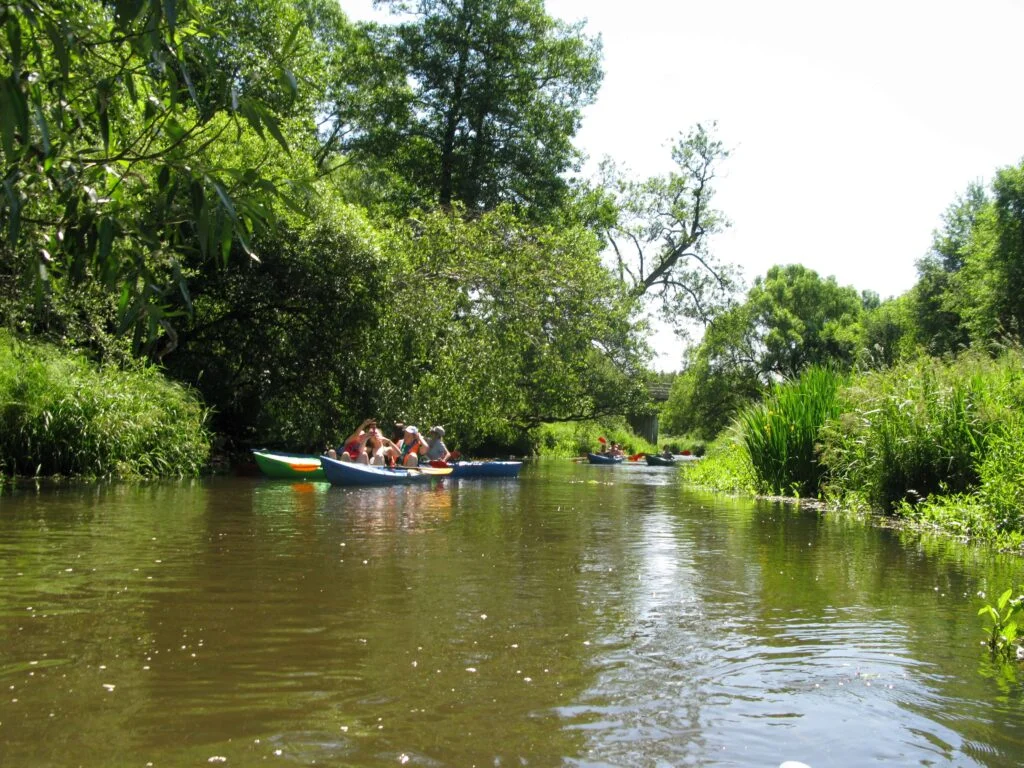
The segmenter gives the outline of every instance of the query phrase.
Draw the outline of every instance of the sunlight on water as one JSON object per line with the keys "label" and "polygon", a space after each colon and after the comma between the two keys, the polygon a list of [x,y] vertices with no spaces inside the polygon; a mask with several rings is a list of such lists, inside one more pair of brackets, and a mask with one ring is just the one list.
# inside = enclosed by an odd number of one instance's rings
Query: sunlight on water
{"label": "sunlight on water", "polygon": [[0,751],[4,765],[64,765],[69,754],[94,765],[253,765],[276,759],[300,765],[713,765],[1010,764],[1024,751],[1023,685],[1015,670],[992,665],[979,647],[976,593],[1024,582],[1021,562],[788,506],[694,493],[681,486],[674,469],[546,462],[527,467],[519,480],[436,482],[429,486],[361,488],[242,479],[136,486],[88,486],[22,491],[0,498]]}

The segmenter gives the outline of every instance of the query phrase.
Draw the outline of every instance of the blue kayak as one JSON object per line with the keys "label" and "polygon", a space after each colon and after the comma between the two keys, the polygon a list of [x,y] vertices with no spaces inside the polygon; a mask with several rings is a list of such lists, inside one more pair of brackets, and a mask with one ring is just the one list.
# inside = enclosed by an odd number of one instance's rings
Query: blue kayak
{"label": "blue kayak", "polygon": [[589,463],[594,464],[617,464],[623,461],[623,456],[615,456],[599,454],[589,453],[588,458]]}
{"label": "blue kayak", "polygon": [[336,460],[325,455],[320,457],[322,466],[327,479],[333,485],[349,486],[358,485],[394,485],[419,482],[446,477],[452,474],[452,468],[436,468],[432,467],[412,468],[390,468]]}
{"label": "blue kayak", "polygon": [[518,461],[460,461],[451,464],[453,478],[501,477],[517,477],[522,466],[522,462]]}

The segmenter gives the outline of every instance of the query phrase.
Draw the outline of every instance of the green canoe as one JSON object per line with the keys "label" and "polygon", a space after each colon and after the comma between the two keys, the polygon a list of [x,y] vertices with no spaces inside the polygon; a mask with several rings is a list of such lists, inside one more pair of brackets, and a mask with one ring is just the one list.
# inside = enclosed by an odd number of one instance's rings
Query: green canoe
{"label": "green canoe", "polygon": [[252,449],[252,453],[256,463],[265,476],[269,478],[314,481],[327,481],[319,456],[306,454],[297,454],[273,451]]}

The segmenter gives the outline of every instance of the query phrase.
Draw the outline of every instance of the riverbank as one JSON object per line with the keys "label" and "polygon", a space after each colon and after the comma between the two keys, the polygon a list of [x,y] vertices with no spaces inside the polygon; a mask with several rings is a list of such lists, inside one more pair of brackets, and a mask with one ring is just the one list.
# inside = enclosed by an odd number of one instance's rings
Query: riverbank
{"label": "riverbank", "polygon": [[96,365],[77,353],[60,350],[48,344],[17,340],[5,331],[0,332],[0,472],[5,475],[34,476],[125,477],[196,476],[207,467],[212,437],[206,425],[209,412],[194,392],[165,378],[156,367],[140,365],[129,369]]}
{"label": "riverbank", "polygon": [[909,530],[933,531],[962,540],[984,542],[1007,552],[1024,553],[1024,513],[1018,500],[1024,496],[1024,467],[1018,455],[1024,439],[1024,362],[1020,350],[1010,349],[995,358],[971,354],[952,360],[921,359],[883,371],[873,371],[847,376],[819,369],[809,371],[795,381],[777,385],[763,401],[744,410],[734,425],[711,445],[703,462],[685,470],[688,482],[710,489],[756,496],[817,498],[831,508],[860,511]]}

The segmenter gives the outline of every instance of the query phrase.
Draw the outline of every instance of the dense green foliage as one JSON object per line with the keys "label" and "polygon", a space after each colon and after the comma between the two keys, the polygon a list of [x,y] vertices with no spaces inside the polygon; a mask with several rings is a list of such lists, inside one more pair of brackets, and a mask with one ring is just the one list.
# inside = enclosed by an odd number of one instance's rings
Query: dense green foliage
{"label": "dense green foliage", "polygon": [[[98,322],[121,332],[134,328],[139,346],[149,345],[170,328],[169,296],[188,302],[187,271],[195,265],[227,261],[233,242],[250,253],[252,236],[271,223],[283,181],[261,167],[260,157],[287,145],[283,124],[299,93],[291,66],[310,41],[297,33],[300,16],[293,8],[279,6],[248,26],[236,24],[226,3],[123,0],[112,5],[94,0],[20,0],[0,6],[5,35],[0,41],[0,166],[3,176],[0,206],[4,236],[0,242],[0,285],[17,298],[7,319],[32,332],[60,339],[65,329],[52,323],[76,312],[98,312]],[[266,137],[240,162],[224,163],[214,149],[252,132]],[[238,40],[225,39],[237,29],[260,35],[260,56],[240,55]],[[102,286],[113,300],[99,307],[88,285]],[[69,299],[87,302],[67,310],[46,310]]]}
{"label": "dense green foliage", "polygon": [[534,430],[531,437],[540,456],[555,457],[579,457],[591,452],[597,452],[600,448],[599,437],[604,437],[608,443],[619,443],[627,455],[642,453],[658,453],[659,449],[633,433],[622,418],[606,418],[598,421],[580,421],[568,423],[554,423],[541,425]]}
{"label": "dense green foliage", "polygon": [[1003,546],[1018,548],[1024,541],[1024,518],[1019,501],[1024,491],[1024,473],[1018,454],[1024,433],[1024,354],[1014,347],[995,359],[973,353],[948,362],[925,357],[887,369],[856,374],[840,387],[841,376],[810,368],[799,380],[774,387],[770,397],[743,410],[737,420],[737,431],[745,459],[720,449],[710,450],[700,474],[690,476],[695,482],[709,479],[716,485],[743,485],[752,472],[758,492],[820,496],[888,512],[907,520],[932,525],[963,536],[996,540]]}
{"label": "dense green foliage", "polygon": [[776,380],[797,377],[807,366],[829,366],[839,370],[849,370],[864,348],[864,308],[869,297],[860,297],[852,287],[840,287],[833,278],[822,279],[817,273],[799,265],[773,266],[763,278],[757,277],[744,302],[723,313],[708,326],[701,344],[690,352],[684,372],[676,380],[663,411],[666,429],[675,432],[695,432],[709,439],[719,432],[746,404],[759,398]]}
{"label": "dense green foliage", "polygon": [[694,485],[723,492],[755,495],[758,491],[758,480],[751,461],[750,456],[738,434],[730,430],[725,430],[708,446],[703,457],[700,461],[683,464],[684,477],[686,481]]}
{"label": "dense green foliage", "polygon": [[205,465],[209,450],[209,437],[205,425],[207,413],[193,393],[169,381],[152,367],[126,371],[110,367],[97,367],[78,355],[63,353],[48,345],[17,343],[6,332],[0,331],[0,471],[9,474],[41,475],[64,474],[110,476],[196,475]]}
{"label": "dense green foliage", "polygon": [[[872,506],[889,511],[905,500],[912,503],[936,494],[954,494],[978,489],[981,465],[998,445],[998,437],[1017,422],[1024,399],[1024,374],[1021,355],[1016,350],[994,361],[979,355],[969,355],[947,364],[930,358],[859,377],[842,395],[844,417],[826,433],[827,459],[837,483],[845,488],[858,490]],[[1020,521],[1011,518],[1005,527],[1016,528]]]}
{"label": "dense green foliage", "polygon": [[366,414],[445,424],[461,446],[521,443],[540,422],[619,414],[644,407],[642,326],[634,323],[637,297],[601,264],[597,222],[613,217],[607,197],[567,177],[581,159],[571,140],[601,80],[600,46],[577,25],[550,18],[539,0],[394,3],[395,25],[351,24],[332,0],[74,0],[20,0],[0,6],[0,193],[0,323],[24,337],[43,338],[131,370],[137,355],[160,361],[169,375],[195,386],[214,411],[213,427],[234,447],[258,444],[313,450],[339,439]]}

